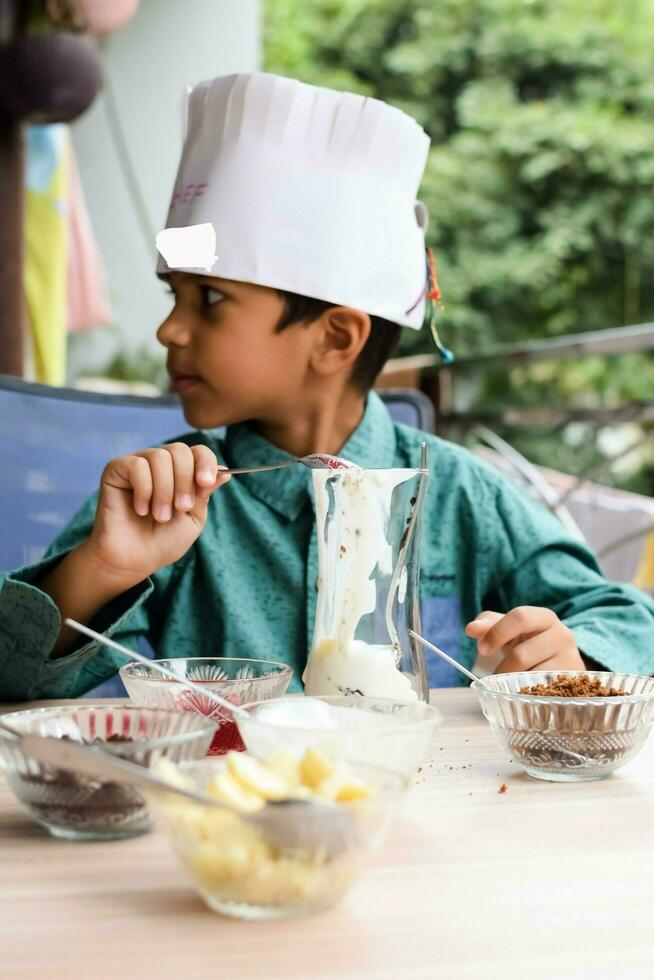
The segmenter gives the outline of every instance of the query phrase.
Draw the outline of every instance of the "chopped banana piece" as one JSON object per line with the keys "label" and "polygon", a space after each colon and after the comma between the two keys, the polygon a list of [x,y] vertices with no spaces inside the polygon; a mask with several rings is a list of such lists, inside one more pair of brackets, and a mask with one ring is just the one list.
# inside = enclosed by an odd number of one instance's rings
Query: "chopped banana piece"
{"label": "chopped banana piece", "polygon": [[227,767],[233,778],[247,791],[258,795],[266,800],[276,800],[286,798],[289,794],[288,782],[277,773],[269,769],[266,765],[255,758],[239,752],[230,752],[227,756]]}
{"label": "chopped banana piece", "polygon": [[[211,778],[204,788],[208,794],[240,814],[254,813],[262,809],[268,801],[317,798],[335,803],[346,803],[364,800],[372,795],[372,788],[356,777],[345,762],[335,763],[316,749],[309,748],[300,760],[287,752],[279,752],[264,761],[244,753],[230,752],[226,757],[226,768],[222,769]],[[239,819],[236,814],[208,813],[204,819],[199,804],[171,799],[168,804],[169,809],[175,808],[184,819],[193,820],[198,835],[201,839],[210,837],[216,828]],[[182,788],[192,788],[196,783],[169,760],[161,759],[152,767],[155,773],[173,785]]]}
{"label": "chopped banana piece", "polygon": [[311,789],[317,789],[323,781],[332,775],[335,770],[334,764],[318,750],[309,747],[306,751],[300,763],[300,774],[303,783]]}
{"label": "chopped banana piece", "polygon": [[283,751],[279,751],[269,757],[265,761],[266,766],[285,780],[290,787],[294,789],[301,785],[300,764],[299,759],[288,752]]}
{"label": "chopped banana piece", "polygon": [[317,786],[314,793],[321,798],[333,802],[348,802],[367,798],[370,794],[369,788],[354,777],[347,766],[341,764]]}
{"label": "chopped banana piece", "polygon": [[339,791],[336,797],[336,802],[351,802],[368,799],[371,795],[371,787],[357,779],[350,779]]}
{"label": "chopped banana piece", "polygon": [[222,809],[202,807],[201,816],[194,820],[193,826],[195,835],[199,841],[215,839],[221,837],[227,838],[242,833],[246,825],[239,814],[227,809]]}
{"label": "chopped banana piece", "polygon": [[228,771],[222,771],[211,779],[205,787],[205,791],[221,802],[226,804],[243,813],[252,813],[263,808],[265,801],[261,796],[248,790]]}
{"label": "chopped banana piece", "polygon": [[152,769],[154,775],[176,787],[184,789],[195,789],[195,784],[191,777],[186,775],[172,762],[168,758],[161,757],[153,764]]}

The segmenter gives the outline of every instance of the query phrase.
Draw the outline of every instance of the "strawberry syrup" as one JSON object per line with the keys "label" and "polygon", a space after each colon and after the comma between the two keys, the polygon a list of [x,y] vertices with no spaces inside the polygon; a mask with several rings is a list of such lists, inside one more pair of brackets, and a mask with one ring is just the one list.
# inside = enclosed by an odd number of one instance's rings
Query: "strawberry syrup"
{"label": "strawberry syrup", "polygon": [[229,720],[220,720],[220,726],[214,736],[207,752],[207,756],[217,756],[225,754],[230,751],[244,751],[245,747],[238,730],[237,724],[233,721]]}

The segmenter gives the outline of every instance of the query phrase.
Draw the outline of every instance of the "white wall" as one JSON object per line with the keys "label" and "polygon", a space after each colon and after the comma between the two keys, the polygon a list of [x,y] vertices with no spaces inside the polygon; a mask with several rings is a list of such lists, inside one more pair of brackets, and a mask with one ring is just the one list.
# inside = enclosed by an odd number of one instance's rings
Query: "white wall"
{"label": "white wall", "polygon": [[118,322],[116,330],[100,330],[72,338],[69,374],[74,377],[81,371],[97,371],[120,350],[132,351],[146,345],[155,350],[154,332],[171,305],[154,273],[156,254],[153,235],[163,227],[181,146],[181,104],[183,87],[213,76],[258,68],[260,57],[260,0],[142,0],[134,20],[105,43],[103,54],[105,75],[111,87],[147,217],[148,232],[144,232],[138,220],[119,161],[107,116],[107,96],[101,94],[88,112],[72,126],[73,139],[85,195],[109,283],[110,297]]}

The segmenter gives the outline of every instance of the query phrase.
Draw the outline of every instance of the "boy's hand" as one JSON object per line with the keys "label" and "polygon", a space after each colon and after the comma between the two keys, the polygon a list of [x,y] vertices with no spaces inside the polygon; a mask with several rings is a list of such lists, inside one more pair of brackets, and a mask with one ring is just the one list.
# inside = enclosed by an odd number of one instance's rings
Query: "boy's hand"
{"label": "boy's hand", "polygon": [[505,614],[489,611],[481,612],[474,621],[467,624],[465,631],[467,635],[477,640],[479,655],[486,656],[499,652],[505,654],[494,673],[533,670],[584,670],[585,666],[571,631],[553,611],[543,607],[519,606]]}
{"label": "boy's hand", "polygon": [[197,539],[205,524],[209,499],[212,493],[230,479],[229,475],[221,476],[215,454],[205,445],[190,446],[179,442],[113,459],[107,464],[102,476],[94,526],[87,544],[87,549],[95,567],[107,578],[115,579],[124,589],[136,584],[158,569],[179,559]]}

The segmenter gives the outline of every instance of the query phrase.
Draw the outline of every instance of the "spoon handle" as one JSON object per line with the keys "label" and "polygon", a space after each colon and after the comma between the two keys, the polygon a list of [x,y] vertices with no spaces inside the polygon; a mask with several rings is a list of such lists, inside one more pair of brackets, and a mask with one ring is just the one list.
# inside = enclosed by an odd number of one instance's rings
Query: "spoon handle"
{"label": "spoon handle", "polygon": [[137,765],[127,760],[116,758],[101,750],[78,744],[63,741],[59,738],[39,736],[34,734],[21,735],[21,748],[26,757],[35,759],[43,764],[67,769],[97,777],[109,777],[122,783],[157,790],[172,792],[203,803],[217,805],[218,801],[206,794],[183,787],[179,787],[160,778],[141,765]]}
{"label": "spoon handle", "polygon": [[444,660],[457,669],[472,681],[483,683],[483,681],[462,665],[430,642],[409,628],[408,632],[411,636],[420,643],[434,652]]}
{"label": "spoon handle", "polygon": [[186,679],[181,679],[172,671],[160,665],[156,660],[152,660],[132,650],[72,619],[66,617],[65,624],[99,643],[112,648],[126,657],[142,664],[201,696],[205,697],[230,711],[235,716],[248,717],[246,712],[214,692]]}
{"label": "spoon handle", "polygon": [[236,475],[265,472],[287,468],[301,461],[300,459],[292,459],[281,463],[257,466],[230,468],[219,468],[218,473],[219,475],[223,474]]}

